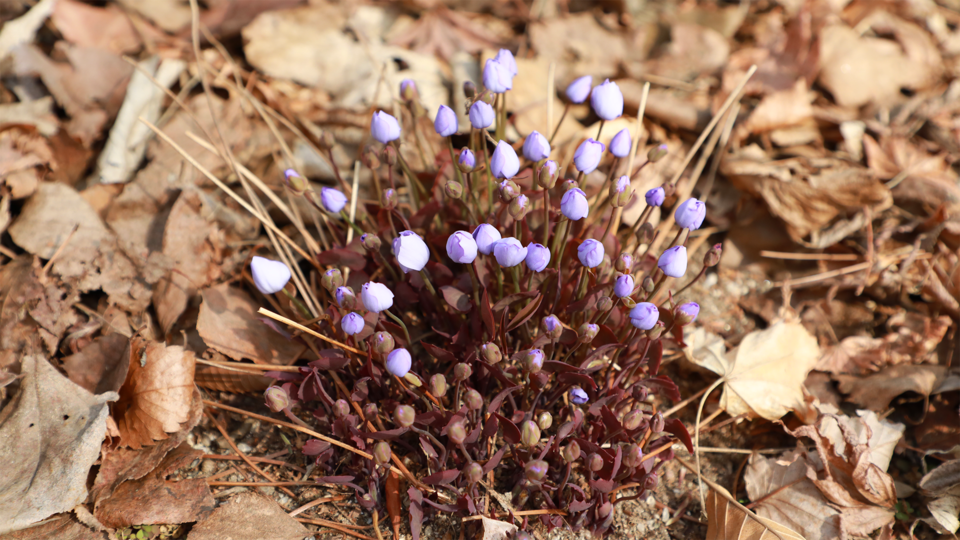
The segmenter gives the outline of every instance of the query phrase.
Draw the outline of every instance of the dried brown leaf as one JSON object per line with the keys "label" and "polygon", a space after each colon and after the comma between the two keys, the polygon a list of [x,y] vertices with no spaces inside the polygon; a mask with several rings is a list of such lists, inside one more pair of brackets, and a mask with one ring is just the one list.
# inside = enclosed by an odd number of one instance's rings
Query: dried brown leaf
{"label": "dried brown leaf", "polygon": [[388,33],[388,40],[390,44],[407,48],[425,55],[436,56],[448,61],[459,51],[476,53],[484,49],[497,48],[503,41],[509,31],[501,27],[502,21],[488,15],[474,14],[449,9],[440,4],[437,8],[426,11],[414,20],[400,17]]}
{"label": "dried brown leaf", "polygon": [[[532,47],[538,52],[537,57],[548,63],[554,61],[557,66],[557,79],[567,83],[577,77],[587,74],[595,76],[594,84],[598,84],[602,79],[617,75],[620,64],[631,52],[630,45],[624,37],[609,30],[599,23],[593,13],[581,12],[565,17],[558,17],[545,19],[531,23],[528,29]],[[543,98],[543,85],[541,81],[539,97]]]}
{"label": "dried brown leaf", "polygon": [[140,47],[141,41],[130,20],[129,16],[116,6],[108,5],[103,9],[73,0],[58,0],[51,16],[51,20],[66,40],[78,45],[98,48],[121,54],[134,51]]}
{"label": "dried brown leaf", "polygon": [[920,480],[919,487],[922,493],[927,496],[933,497],[937,497],[945,495],[960,495],[960,459],[955,459],[942,464],[929,472]]}
{"label": "dried brown leaf", "polygon": [[180,346],[168,346],[158,342],[150,342],[138,336],[131,343],[129,360],[130,366],[126,379],[120,391],[120,398],[114,406],[112,415],[116,420],[121,438],[121,445],[137,449],[168,438],[168,434],[177,433],[189,419],[194,389],[195,358],[192,352],[185,350]]}
{"label": "dried brown leaf", "polygon": [[805,540],[803,536],[792,530],[772,520],[756,515],[745,507],[732,501],[732,497],[724,491],[726,497],[719,495],[715,489],[710,489],[706,499],[706,511],[708,522],[706,540],[770,540],[774,539],[783,540]]}
{"label": "dried brown leaf", "polygon": [[816,370],[838,374],[864,375],[879,371],[890,365],[908,364],[935,361],[934,352],[943,339],[952,322],[948,316],[944,315],[937,318],[932,318],[916,313],[898,313],[886,321],[889,333],[879,339],[865,336],[850,336],[826,350],[817,365]]}
{"label": "dried brown leaf", "polygon": [[220,540],[227,538],[234,540],[261,540],[264,536],[264,531],[270,531],[270,537],[277,540],[301,540],[310,534],[306,528],[289,515],[272,499],[253,492],[247,492],[236,495],[219,506],[209,517],[193,526],[187,540]]}
{"label": "dried brown leaf", "polygon": [[206,365],[198,365],[195,377],[196,384],[202,388],[235,393],[249,392],[254,393],[263,391],[272,384],[273,380],[256,373],[241,372],[235,369],[229,369]]}
{"label": "dried brown leaf", "polygon": [[948,534],[955,534],[960,526],[960,500],[960,496],[953,495],[949,495],[930,501],[927,505],[927,509],[931,513],[931,517],[924,520],[934,526],[934,522],[942,532]]}
{"label": "dried brown leaf", "polygon": [[481,540],[507,540],[513,537],[513,535],[519,528],[512,523],[505,522],[489,518],[485,516],[481,516],[481,520],[483,531]]}
{"label": "dried brown leaf", "polygon": [[813,109],[811,105],[814,95],[808,89],[804,80],[798,80],[793,88],[789,90],[775,92],[764,97],[750,115],[744,124],[744,128],[750,133],[759,133],[781,128],[799,125],[811,119],[813,115]]}
{"label": "dried brown leaf", "polygon": [[99,457],[100,447],[106,432],[107,402],[118,397],[113,391],[95,396],[64,377],[43,357],[30,355],[23,358],[20,392],[0,413],[0,462],[7,473],[0,476],[0,533],[19,529],[56,513],[68,511],[86,498],[89,469]]}
{"label": "dried brown leaf", "polygon": [[109,540],[108,533],[94,531],[80,523],[70,514],[62,514],[56,518],[53,518],[42,524],[0,536],[4,540],[45,540],[49,539],[66,540]]}
{"label": "dried brown leaf", "polygon": [[78,352],[63,359],[62,363],[64,369],[71,380],[92,393],[102,393],[108,391],[118,391],[126,377],[129,366],[129,355],[128,348],[130,340],[125,336],[116,333],[112,333],[97,338]]}
{"label": "dried brown leaf", "polygon": [[843,393],[848,394],[848,400],[867,409],[875,411],[884,411],[895,397],[907,392],[915,392],[924,396],[928,396],[937,389],[942,379],[946,376],[947,368],[943,366],[927,365],[900,365],[887,368],[880,372],[866,377],[858,377],[847,375],[838,375],[834,377],[839,383],[839,390]]}

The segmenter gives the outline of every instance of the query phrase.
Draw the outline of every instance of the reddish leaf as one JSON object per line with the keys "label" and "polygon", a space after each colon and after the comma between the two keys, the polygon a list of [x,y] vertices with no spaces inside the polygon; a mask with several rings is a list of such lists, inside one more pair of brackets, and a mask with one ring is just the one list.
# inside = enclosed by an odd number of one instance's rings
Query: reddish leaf
{"label": "reddish leaf", "polygon": [[693,454],[693,445],[691,436],[682,422],[676,418],[665,419],[664,426],[664,431],[665,431],[674,435],[682,442],[690,453]]}
{"label": "reddish leaf", "polygon": [[399,538],[399,531],[401,520],[401,505],[399,491],[400,484],[399,475],[393,470],[389,470],[386,481],[385,490],[387,511],[390,518],[394,534],[394,538]]}
{"label": "reddish leaf", "polygon": [[333,249],[321,252],[316,255],[317,262],[323,265],[340,266],[345,266],[355,271],[359,271],[363,270],[366,264],[366,255],[346,248],[335,248]]}
{"label": "reddish leaf", "polygon": [[499,421],[501,430],[506,441],[511,444],[515,444],[520,443],[521,433],[518,427],[508,419],[499,414],[493,413]]}
{"label": "reddish leaf", "polygon": [[491,401],[488,407],[487,412],[494,413],[498,411],[504,399],[506,399],[507,395],[521,387],[517,385],[505,389],[498,393]]}
{"label": "reddish leaf", "polygon": [[489,295],[488,291],[484,287],[480,309],[481,317],[486,328],[489,337],[493,339],[496,334],[496,329],[494,323],[493,314],[490,305]]}
{"label": "reddish leaf", "polygon": [[587,375],[580,373],[560,373],[557,377],[558,382],[562,384],[578,385],[591,391],[596,390],[597,386],[593,378]]}
{"label": "reddish leaf", "polygon": [[307,364],[320,370],[338,370],[346,366],[350,361],[350,359],[344,356],[337,354],[323,354],[329,351],[320,351],[322,357]]}
{"label": "reddish leaf", "polygon": [[538,296],[529,304],[518,312],[511,321],[509,325],[507,326],[506,331],[510,331],[520,326],[532,317],[542,302],[543,296],[538,294]]}
{"label": "reddish leaf", "polygon": [[427,350],[429,354],[433,356],[443,363],[455,364],[459,361],[453,353],[424,341],[422,343]]}
{"label": "reddish leaf", "polygon": [[423,483],[428,485],[445,484],[449,484],[459,476],[460,471],[455,469],[446,469],[448,470],[439,471],[427,476],[422,479]]}
{"label": "reddish leaf", "polygon": [[503,445],[487,462],[483,467],[484,474],[488,473],[492,470],[498,466],[506,450],[508,449],[509,445]]}
{"label": "reddish leaf", "polygon": [[543,371],[554,373],[579,373],[580,369],[574,366],[562,362],[549,360],[551,361],[545,361],[542,367]]}
{"label": "reddish leaf", "polygon": [[413,540],[419,540],[423,516],[422,505],[423,501],[422,494],[419,490],[411,486],[408,490],[408,494],[410,501],[409,507],[411,535]]}
{"label": "reddish leaf", "polygon": [[536,291],[527,291],[509,295],[503,298],[494,305],[492,309],[494,312],[498,312],[504,309],[513,303],[522,299],[531,298],[535,297],[540,292]]}
{"label": "reddish leaf", "polygon": [[468,312],[471,308],[471,303],[469,297],[467,294],[452,286],[439,287],[446,302],[452,307],[461,312]]}
{"label": "reddish leaf", "polygon": [[681,398],[678,386],[667,376],[659,376],[646,379],[640,382],[642,385],[659,392],[660,394],[674,402],[678,402]]}

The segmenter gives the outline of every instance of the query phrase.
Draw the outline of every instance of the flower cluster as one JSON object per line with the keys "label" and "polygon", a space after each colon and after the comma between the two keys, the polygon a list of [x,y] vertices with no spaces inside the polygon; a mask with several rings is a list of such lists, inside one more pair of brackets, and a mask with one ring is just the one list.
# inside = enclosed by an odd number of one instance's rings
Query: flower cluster
{"label": "flower cluster", "polygon": [[[421,118],[426,114],[413,81],[405,80],[399,90],[406,114],[399,118],[380,110],[372,115],[369,146],[361,154],[380,193],[347,211],[347,189],[321,188],[318,195],[295,171],[286,171],[286,186],[325,213],[335,243],[301,264],[315,268],[319,307],[311,307],[296,297],[304,285],[287,287],[292,271],[285,263],[254,256],[250,265],[253,285],[264,295],[280,294],[274,303],[328,339],[309,342],[317,357],[297,373],[269,373],[278,380],[264,395],[269,408],[302,422],[294,411],[303,411],[314,429],[357,448],[353,454],[322,440],[309,440],[302,449],[328,481],[354,488],[361,506],[381,510],[386,475],[399,472],[407,477],[413,538],[419,537],[420,521],[439,511],[475,514],[488,492],[477,487],[485,477],[511,487],[514,507],[561,509],[538,517],[548,528],[565,524],[602,534],[611,525],[617,485],[637,486],[637,498],[657,486],[660,467],[673,457],[673,442],[691,443],[683,424],[657,413],[653,394],[677,402],[679,389],[658,370],[665,340],[677,339],[699,314],[699,305],[676,298],[719,259],[719,244],[708,253],[700,273],[687,281],[688,239],[705,221],[706,205],[695,198],[677,203],[672,185],[657,187],[638,197],[631,186],[636,137],[624,128],[605,144],[591,137],[578,142],[569,172],[552,159],[554,125],[514,142],[502,138],[506,98],[518,70],[513,54],[503,49],[482,66],[482,91],[469,82],[462,111],[470,120],[462,132],[456,110],[442,105],[433,117],[433,129],[448,149],[427,163],[441,164],[439,174],[418,175],[399,150],[401,145],[420,145]],[[570,103],[589,103],[602,125],[624,113],[623,97],[616,83],[608,80],[594,86],[589,76],[573,80],[563,92]],[[654,231],[653,209],[670,203],[679,232]],[[585,175],[599,169],[608,171],[608,185],[589,195],[581,185]],[[633,228],[620,226],[623,209],[634,204],[644,208]],[[639,168],[664,156],[667,147],[654,145]],[[613,174],[621,159],[628,166],[626,175]],[[470,142],[457,151],[453,140]]]}

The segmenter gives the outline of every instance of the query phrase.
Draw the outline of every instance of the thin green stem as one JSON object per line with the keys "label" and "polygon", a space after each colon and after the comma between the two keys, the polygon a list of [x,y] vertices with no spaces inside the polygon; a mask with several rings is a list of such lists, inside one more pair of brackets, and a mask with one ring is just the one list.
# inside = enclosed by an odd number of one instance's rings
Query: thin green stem
{"label": "thin green stem", "polygon": [[552,144],[559,131],[559,130],[571,107],[571,105],[568,101],[565,106],[561,116],[550,137],[549,142]]}
{"label": "thin green stem", "polygon": [[389,310],[385,310],[384,313],[401,327],[404,333],[408,346],[410,346],[412,343],[407,327],[400,317],[393,315]]}
{"label": "thin green stem", "polygon": [[419,181],[419,180],[409,167],[405,160],[402,156],[400,150],[399,145],[395,141],[394,144],[397,151],[397,159],[409,183],[408,188],[410,192],[413,205],[414,211],[419,211],[420,205],[420,193],[428,194]]}
{"label": "thin green stem", "polygon": [[364,234],[364,231],[357,226],[349,217],[345,210],[341,210],[340,215],[344,220],[355,232],[359,236]]}

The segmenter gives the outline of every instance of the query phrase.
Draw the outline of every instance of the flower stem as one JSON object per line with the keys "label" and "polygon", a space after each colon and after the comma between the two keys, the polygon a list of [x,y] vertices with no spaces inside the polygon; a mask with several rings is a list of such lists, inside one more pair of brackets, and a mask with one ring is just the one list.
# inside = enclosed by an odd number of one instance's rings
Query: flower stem
{"label": "flower stem", "polygon": [[521,291],[520,278],[519,265],[516,265],[511,268],[514,280],[514,287],[515,293],[520,293]]}
{"label": "flower stem", "polygon": [[467,264],[471,280],[473,291],[473,295],[475,304],[479,311],[480,307],[479,284],[479,280],[478,276],[474,267],[474,262],[472,262]]}
{"label": "flower stem", "polygon": [[434,299],[435,304],[438,311],[438,316],[443,317],[446,313],[446,312],[440,299],[435,288],[430,280],[426,270],[420,270],[420,275],[424,282],[425,286],[430,294]]}
{"label": "flower stem", "polygon": [[402,157],[399,146],[396,142],[393,142],[397,152],[397,159],[409,183],[408,187],[411,195],[414,211],[419,211],[420,205],[420,200],[419,196],[422,191],[425,195],[427,193],[420,183],[416,176],[409,167],[404,158]]}
{"label": "flower stem", "polygon": [[404,335],[407,341],[407,345],[410,346],[412,342],[407,327],[401,318],[397,317],[388,310],[386,310],[382,313],[384,313],[401,327],[404,333]]}
{"label": "flower stem", "polygon": [[543,245],[545,246],[549,244],[550,222],[549,218],[550,196],[549,189],[545,187],[544,190],[544,220]]}
{"label": "flower stem", "polygon": [[349,217],[345,210],[341,210],[340,215],[346,223],[348,223],[358,236],[363,235],[364,231],[357,226]]}
{"label": "flower stem", "polygon": [[549,140],[549,143],[552,144],[554,139],[557,135],[561,126],[569,111],[572,105],[568,102],[565,106],[561,116]]}

